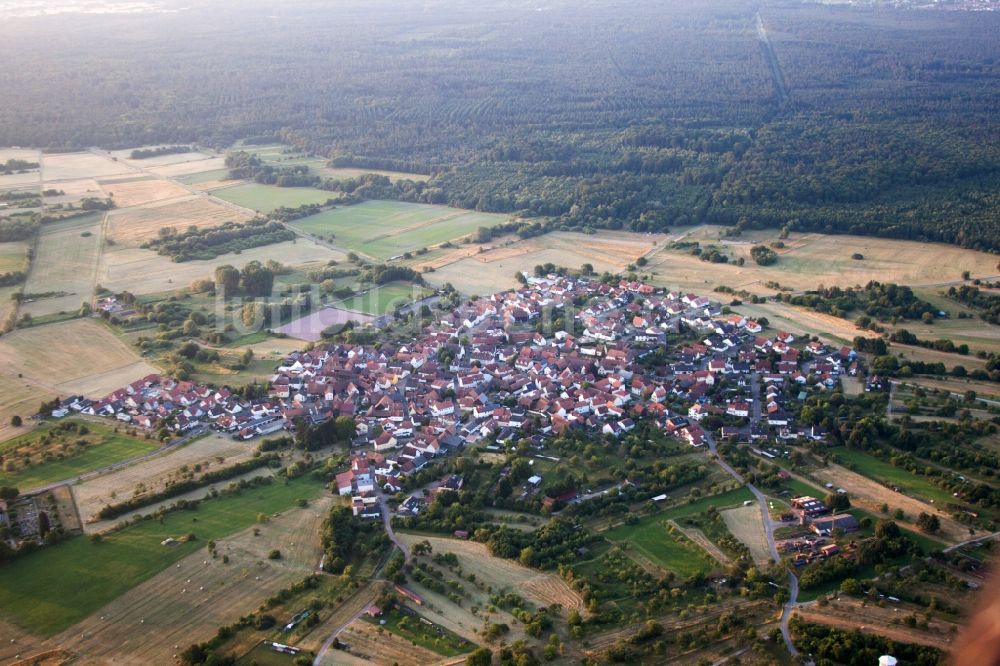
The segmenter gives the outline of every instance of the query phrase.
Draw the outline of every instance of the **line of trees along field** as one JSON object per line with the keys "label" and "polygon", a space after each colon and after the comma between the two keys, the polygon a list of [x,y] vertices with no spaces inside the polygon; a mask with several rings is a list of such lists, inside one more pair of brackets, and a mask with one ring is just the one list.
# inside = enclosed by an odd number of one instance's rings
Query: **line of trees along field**
{"label": "line of trees along field", "polygon": [[557,226],[654,230],[701,221],[748,227],[789,225],[796,229],[943,241],[999,251],[1000,133],[994,107],[1000,87],[1000,17],[994,13],[916,11],[796,4],[766,6],[760,11],[788,88],[788,99],[779,106],[755,29],[756,2],[727,0],[711,4],[644,0],[623,7],[557,1],[538,13],[513,6],[480,7],[450,0],[430,8],[386,3],[285,3],[279,15],[255,0],[233,8],[210,4],[174,14],[87,17],[57,16],[5,21],[0,28],[0,55],[8,65],[0,74],[0,145],[35,145],[53,149],[192,143],[222,147],[249,136],[259,141],[283,140],[344,166],[404,170],[433,176],[421,196],[463,207],[553,217]]}

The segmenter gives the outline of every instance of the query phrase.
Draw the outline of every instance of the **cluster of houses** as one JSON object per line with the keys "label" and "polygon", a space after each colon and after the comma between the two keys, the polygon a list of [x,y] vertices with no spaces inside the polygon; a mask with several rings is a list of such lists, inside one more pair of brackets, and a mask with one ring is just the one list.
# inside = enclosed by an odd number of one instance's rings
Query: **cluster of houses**
{"label": "cluster of houses", "polygon": [[[325,345],[289,355],[276,369],[265,398],[248,401],[230,392],[152,374],[96,401],[73,397],[59,409],[111,417],[144,428],[166,427],[179,433],[204,425],[246,439],[342,416],[354,417],[357,428],[356,446],[366,454],[352,458],[351,468],[337,478],[338,492],[353,497],[358,515],[378,515],[374,484],[390,492],[400,488],[399,479],[423,467],[431,459],[476,442],[498,445],[581,429],[617,438],[634,429],[640,418],[697,447],[707,436],[700,422],[709,415],[724,416],[741,437],[762,438],[774,427],[780,436],[822,437],[822,432],[793,430],[788,402],[812,387],[833,387],[842,372],[856,372],[855,352],[849,348],[829,349],[815,340],[794,348],[792,334],[763,337],[760,322],[725,313],[704,297],[662,290],[643,283],[623,280],[615,284],[555,275],[528,279],[522,287],[471,301],[444,314],[414,340],[372,346],[347,344]],[[688,343],[676,349],[665,346],[670,336],[682,334]],[[692,405],[684,414],[671,413],[667,406],[679,402]]]}

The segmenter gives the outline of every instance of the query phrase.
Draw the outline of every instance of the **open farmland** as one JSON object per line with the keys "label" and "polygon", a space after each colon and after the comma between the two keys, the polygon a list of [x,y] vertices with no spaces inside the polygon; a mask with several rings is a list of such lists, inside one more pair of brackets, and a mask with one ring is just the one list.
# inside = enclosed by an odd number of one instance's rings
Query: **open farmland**
{"label": "open farmland", "polygon": [[74,203],[86,197],[104,198],[106,194],[96,179],[90,178],[75,179],[77,180],[64,181],[46,188],[62,192],[64,194],[46,197],[43,199],[47,205],[64,204]]}
{"label": "open farmland", "polygon": [[[157,441],[135,438],[114,430],[108,425],[89,422],[79,422],[87,427],[89,433],[81,435],[76,428],[67,428],[73,421],[61,421],[57,423],[46,423],[31,432],[0,444],[0,451],[5,463],[4,471],[0,471],[0,485],[16,487],[25,490],[73,478],[83,473],[98,469],[120,461],[156,450],[160,446]],[[14,469],[6,469],[8,462]]]}
{"label": "open farmland", "polygon": [[356,168],[346,167],[320,167],[312,170],[317,174],[334,179],[342,179],[355,178],[367,174],[373,174],[385,176],[394,182],[400,180],[410,180],[421,182],[428,180],[429,176],[421,174],[373,169]]}
{"label": "open farmland", "polygon": [[0,372],[9,376],[21,374],[27,382],[64,395],[81,394],[94,398],[99,398],[129,382],[155,372],[155,368],[142,361],[135,352],[100,323],[90,319],[79,319],[18,330],[0,338]]}
{"label": "open farmland", "polygon": [[94,518],[101,508],[119,498],[129,497],[141,486],[151,493],[161,491],[183,468],[210,471],[224,468],[252,458],[256,448],[255,443],[234,440],[229,437],[213,433],[136,464],[93,478],[71,486],[81,518],[85,525]]}
{"label": "open farmland", "polygon": [[[40,402],[49,400],[55,397],[55,392],[50,389],[32,384],[26,379],[17,377],[17,373],[10,373],[0,370],[0,441],[24,432],[31,426],[14,427],[11,423],[11,418],[16,415],[21,417],[26,422],[27,417],[37,412]],[[6,340],[7,336],[3,336],[0,341]]]}
{"label": "open farmland", "polygon": [[593,235],[571,232],[553,232],[540,237],[514,241],[500,245],[494,244],[480,252],[471,253],[460,250],[455,251],[456,261],[442,266],[443,261],[418,261],[414,264],[418,269],[425,264],[433,265],[436,269],[424,276],[427,281],[437,287],[449,282],[463,293],[485,295],[506,288],[516,286],[515,273],[522,270],[532,274],[534,266],[547,263],[578,270],[584,263],[590,263],[598,273],[606,271],[619,273],[640,257],[656,250],[663,241],[664,236],[623,232],[603,232]]}
{"label": "open farmland", "polygon": [[121,161],[116,161],[109,157],[86,152],[77,153],[51,154],[44,154],[41,161],[43,178],[46,183],[84,178],[96,178],[138,172]]}
{"label": "open farmland", "polygon": [[[714,246],[733,260],[742,257],[747,261],[744,266],[706,262],[684,250],[664,250],[652,257],[647,270],[654,272],[654,282],[669,287],[708,291],[720,284],[761,294],[775,293],[764,284],[773,280],[794,290],[815,289],[818,285],[846,287],[865,284],[872,280],[913,285],[930,285],[959,280],[962,270],[970,270],[973,276],[986,277],[1000,274],[995,255],[944,244],[843,235],[807,234],[792,234],[782,241],[786,246],[776,250],[779,256],[778,262],[770,266],[759,266],[750,257],[750,249],[756,244],[767,244],[778,240],[778,230],[748,231],[748,237],[719,238],[722,228],[707,225],[695,228],[684,234],[684,242],[699,241],[703,247]],[[855,252],[864,256],[862,260],[851,259]]]}
{"label": "open farmland", "polygon": [[24,269],[26,261],[26,255],[28,247],[27,243],[23,241],[0,242],[0,274],[10,272],[20,271]]}
{"label": "open farmland", "polygon": [[291,226],[311,235],[330,239],[337,246],[379,259],[386,259],[446,241],[458,239],[473,233],[480,227],[490,227],[508,220],[506,216],[431,205],[389,201],[367,201],[354,205],[340,207],[294,221]]}
{"label": "open farmland", "polygon": [[297,267],[307,265],[311,268],[318,268],[331,259],[340,261],[346,258],[344,254],[304,239],[279,243],[245,250],[238,254],[225,254],[210,260],[199,260],[177,263],[150,250],[135,248],[116,248],[102,253],[98,282],[108,289],[114,291],[128,290],[138,295],[169,291],[188,286],[192,280],[213,276],[216,266],[228,264],[241,268],[251,261],[265,262],[269,259],[273,259],[285,265]]}
{"label": "open farmland", "polygon": [[242,222],[248,220],[250,215],[215,202],[205,196],[191,196],[184,199],[167,201],[109,213],[107,235],[117,243],[129,247],[137,247],[143,243],[157,237],[161,228],[173,227],[178,232],[184,232],[191,226],[202,228],[215,227],[231,221]]}
{"label": "open farmland", "polygon": [[139,179],[113,181],[109,180],[99,181],[102,187],[108,194],[118,208],[125,208],[175,198],[189,194],[188,190],[168,180],[144,177]]}
{"label": "open farmland", "polygon": [[[910,495],[919,493],[919,489],[909,488],[903,482],[899,486],[904,492],[896,492],[869,477],[850,470],[840,465],[832,464],[812,473],[816,478],[843,488],[849,492],[853,503],[876,515],[881,515],[880,508],[883,503],[888,505],[891,512],[900,507],[906,515],[906,522],[913,524],[920,512],[939,515],[941,527],[939,535],[954,543],[970,538],[968,529],[931,504]],[[899,475],[907,475],[911,480],[920,481],[903,470],[892,468]],[[864,473],[876,475],[883,468],[869,469],[866,465]],[[866,457],[873,465],[881,462],[876,460]],[[933,488],[943,494],[944,490]]]}
{"label": "open farmland", "polygon": [[[15,173],[7,175],[0,175],[0,191],[26,186],[36,186],[40,184],[41,178],[39,169],[32,169],[22,173]],[[41,158],[40,151],[33,149],[7,148],[0,148],[0,163],[5,163],[9,160],[13,159],[39,163]]]}
{"label": "open farmland", "polygon": [[268,213],[280,207],[296,207],[306,204],[321,204],[330,199],[337,199],[337,193],[312,188],[280,187],[255,183],[245,183],[214,191],[213,196],[245,208],[263,213]]}
{"label": "open farmland", "polygon": [[200,159],[191,160],[156,166],[148,167],[149,171],[162,177],[178,179],[184,182],[189,182],[186,177],[198,174],[221,171],[226,173],[224,157],[207,157]]}
{"label": "open farmland", "polygon": [[764,566],[772,561],[761,517],[759,504],[755,502],[752,506],[743,506],[719,512],[726,526],[733,536],[748,547],[755,563],[759,566]]}
{"label": "open farmland", "polygon": [[[85,657],[115,663],[124,659],[152,664],[171,663],[178,644],[182,647],[211,638],[219,626],[228,625],[255,609],[271,595],[298,582],[314,571],[322,551],[319,542],[320,526],[331,503],[330,498],[320,498],[305,508],[293,508],[259,526],[260,536],[254,536],[251,529],[215,541],[220,559],[208,558],[204,550],[199,549],[113,601],[79,624],[52,639],[48,643],[64,646]],[[268,560],[267,553],[276,548],[282,552],[281,560]],[[229,564],[222,563],[221,555],[229,556]],[[280,614],[293,611],[280,608],[275,611]]]}
{"label": "open farmland", "polygon": [[[164,154],[141,159],[131,159],[132,149],[110,151],[109,155],[130,165],[140,168],[160,167],[182,163],[202,161],[211,158],[209,154],[197,151]],[[163,146],[140,146],[134,150],[155,149]]]}
{"label": "open farmland", "polygon": [[44,226],[39,237],[34,259],[24,287],[24,294],[56,294],[23,302],[19,311],[37,317],[62,312],[71,312],[79,309],[82,303],[91,301],[101,233],[101,214],[91,214]]}
{"label": "open farmland", "polygon": [[[314,499],[320,495],[323,485],[309,476],[285,484],[279,481],[201,503],[196,511],[170,512],[160,521],[145,521],[108,535],[96,543],[85,537],[76,537],[5,565],[0,571],[0,616],[35,634],[46,637],[67,629],[133,588],[171,567],[173,574],[186,568],[175,566],[184,558],[202,549],[207,541],[223,539],[255,524],[258,513],[269,515],[295,507],[296,499]],[[207,557],[199,552],[178,579],[172,576],[160,588],[160,604],[166,605],[167,596],[173,599],[173,618],[182,618],[203,603],[209,607],[213,598],[196,587],[189,590],[190,597],[178,599],[186,581],[198,566],[207,574],[208,567],[219,568],[213,580],[219,588],[240,582],[256,591],[261,581],[247,580],[243,570],[253,571],[260,556],[276,546],[291,555],[296,552],[292,542],[299,542],[302,555],[296,558],[313,570],[320,554],[309,546],[310,540],[306,533],[286,533],[280,528],[274,531],[281,542],[251,537],[230,549],[239,560],[228,565],[208,557],[209,565],[200,564]],[[250,608],[229,608],[233,621],[264,599],[254,593]],[[293,579],[283,578],[284,585],[304,577],[304,568],[296,568]],[[122,609],[122,617],[131,614],[136,623],[145,618],[135,615],[136,608]],[[138,607],[151,615],[157,607],[156,603]],[[160,543],[169,538],[179,539],[179,543],[169,547]],[[139,605],[152,594],[148,591],[137,595]],[[73,642],[83,640],[81,634],[70,632]],[[112,630],[123,623],[109,623],[106,630]],[[186,534],[195,534],[196,540],[184,541]],[[204,629],[214,633],[216,625]],[[263,537],[269,527],[261,526]]]}

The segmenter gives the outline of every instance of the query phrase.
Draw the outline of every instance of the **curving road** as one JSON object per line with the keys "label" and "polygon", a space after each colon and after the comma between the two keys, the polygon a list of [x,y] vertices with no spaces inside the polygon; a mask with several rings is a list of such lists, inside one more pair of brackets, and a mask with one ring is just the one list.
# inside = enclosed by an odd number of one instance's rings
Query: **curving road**
{"label": "curving road", "polygon": [[[781,524],[771,519],[766,496],[752,484],[746,482],[744,478],[738,472],[722,459],[717,450],[717,446],[713,436],[706,430],[705,439],[715,461],[719,466],[741,484],[745,485],[757,499],[761,512],[761,516],[770,553],[775,562],[781,562],[774,538],[774,530]],[[780,622],[780,629],[788,652],[794,656],[798,655],[798,651],[792,640],[789,628],[789,622],[793,611],[797,605],[798,585],[798,580],[794,573],[789,570],[789,601],[784,604]],[[754,409],[758,419],[760,413],[759,398],[754,399]],[[752,381],[759,386],[757,373],[754,373]]]}

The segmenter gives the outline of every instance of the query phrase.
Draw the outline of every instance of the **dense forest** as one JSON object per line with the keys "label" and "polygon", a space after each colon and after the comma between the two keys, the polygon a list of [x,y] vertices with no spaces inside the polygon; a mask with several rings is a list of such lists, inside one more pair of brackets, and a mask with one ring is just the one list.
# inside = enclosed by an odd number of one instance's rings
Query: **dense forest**
{"label": "dense forest", "polygon": [[[0,28],[0,88],[0,145],[34,145],[53,150],[99,145],[110,148],[197,143],[223,148],[240,139],[282,140],[346,166],[403,170],[432,176],[420,197],[464,207],[552,218],[554,226],[648,230],[703,221],[746,227],[787,226],[797,229],[943,241],[1000,251],[1000,131],[994,105],[1000,88],[1000,14],[929,11],[777,1],[723,0],[709,4],[674,0],[621,3],[554,1],[541,7],[512,0],[483,6],[451,0],[430,5],[414,2],[266,3],[252,0],[235,8],[225,3],[187,2],[181,12],[92,16],[68,15],[5,19]],[[261,176],[291,182],[302,175],[290,170]],[[755,26],[758,8],[769,39],[763,43]]]}

